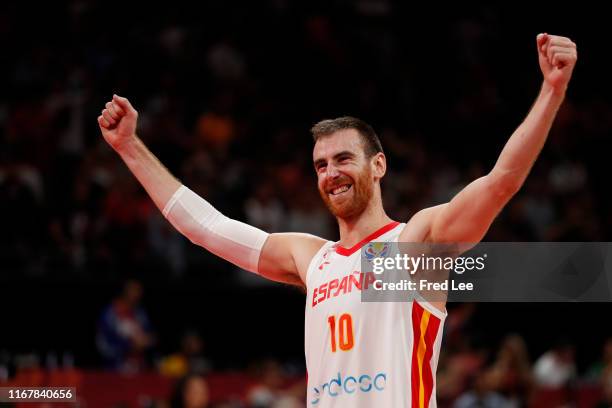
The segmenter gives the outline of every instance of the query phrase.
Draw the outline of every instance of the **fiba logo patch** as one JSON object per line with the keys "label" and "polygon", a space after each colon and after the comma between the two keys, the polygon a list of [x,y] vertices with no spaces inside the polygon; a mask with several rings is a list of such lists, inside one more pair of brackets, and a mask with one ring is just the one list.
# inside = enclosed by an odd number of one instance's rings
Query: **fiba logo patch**
{"label": "fiba logo patch", "polygon": [[373,242],[368,244],[364,250],[364,254],[365,258],[368,262],[372,262],[373,259],[378,258],[386,257],[389,253],[390,249],[390,244],[387,242]]}

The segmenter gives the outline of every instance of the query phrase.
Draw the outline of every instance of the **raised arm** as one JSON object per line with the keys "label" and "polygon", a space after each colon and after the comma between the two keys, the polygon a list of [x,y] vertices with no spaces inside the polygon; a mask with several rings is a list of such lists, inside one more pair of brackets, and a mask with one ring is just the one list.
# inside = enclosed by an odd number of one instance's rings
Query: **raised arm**
{"label": "raised arm", "polygon": [[112,101],[108,102],[98,119],[99,125],[104,139],[120,156],[166,218],[171,222],[174,227],[194,243],[227,260],[242,268],[259,274],[273,280],[304,286],[307,263],[323,243],[322,239],[306,234],[268,234],[258,229],[225,216],[205,200],[184,186],[168,171],[135,134],[138,114],[127,99],[114,95]]}
{"label": "raised arm", "polygon": [[424,210],[415,216],[415,220],[419,220],[419,224],[428,226],[424,239],[433,242],[480,242],[494,219],[511,197],[520,189],[545,142],[557,112],[562,102],[577,59],[576,45],[568,38],[540,33],[537,37],[537,46],[540,66],[544,79],[540,92],[531,110],[523,122],[510,137],[494,167],[489,174],[472,182],[460,192],[448,203]]}
{"label": "raised arm", "polygon": [[156,205],[161,211],[172,196],[179,188],[181,184],[159,161],[136,135],[136,127],[138,114],[127,99],[114,95],[112,101],[106,103],[105,107],[98,119],[98,123],[103,136],[106,141],[120,156],[134,175],[145,189]]}

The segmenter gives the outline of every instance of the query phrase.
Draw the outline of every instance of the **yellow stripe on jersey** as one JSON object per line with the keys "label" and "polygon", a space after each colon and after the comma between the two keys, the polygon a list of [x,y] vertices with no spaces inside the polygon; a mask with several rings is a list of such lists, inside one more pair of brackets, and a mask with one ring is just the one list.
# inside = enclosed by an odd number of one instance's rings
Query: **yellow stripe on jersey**
{"label": "yellow stripe on jersey", "polygon": [[425,338],[427,331],[429,320],[431,314],[426,310],[424,310],[422,315],[420,327],[420,335],[418,348],[417,355],[419,378],[419,407],[424,408],[425,389],[423,378],[423,366],[424,358],[427,348]]}

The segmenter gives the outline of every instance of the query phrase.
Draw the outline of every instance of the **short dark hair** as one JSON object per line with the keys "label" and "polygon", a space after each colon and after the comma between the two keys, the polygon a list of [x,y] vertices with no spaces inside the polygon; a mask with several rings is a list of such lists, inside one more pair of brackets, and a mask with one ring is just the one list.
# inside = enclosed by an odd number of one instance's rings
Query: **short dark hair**
{"label": "short dark hair", "polygon": [[361,137],[364,145],[364,151],[367,157],[371,157],[380,152],[384,152],[380,140],[372,127],[363,120],[349,116],[344,116],[339,118],[322,120],[314,125],[311,130],[315,143],[321,138],[332,134],[335,132],[346,129],[355,129]]}

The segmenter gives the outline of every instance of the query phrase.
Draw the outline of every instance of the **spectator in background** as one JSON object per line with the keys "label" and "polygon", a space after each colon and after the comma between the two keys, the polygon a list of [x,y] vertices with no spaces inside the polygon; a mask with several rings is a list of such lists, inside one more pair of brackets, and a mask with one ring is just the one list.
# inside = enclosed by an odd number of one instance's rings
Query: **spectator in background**
{"label": "spectator in background", "polygon": [[304,384],[299,382],[288,388],[288,379],[279,363],[274,360],[267,360],[253,366],[252,376],[259,381],[248,390],[246,398],[248,406],[254,408],[297,407],[301,406],[301,402],[305,397]]}
{"label": "spectator in background", "polygon": [[154,337],[147,314],[140,304],[143,293],[142,284],[136,280],[128,280],[124,285],[121,294],[105,308],[99,320],[96,341],[98,349],[104,360],[107,367],[124,372],[136,372],[145,367],[145,353],[154,345]]}
{"label": "spectator in background", "polygon": [[489,375],[490,371],[486,371],[478,374],[473,378],[471,387],[455,401],[452,408],[512,408],[520,406],[520,405],[514,403],[495,391],[494,379]]}
{"label": "spectator in background", "polygon": [[191,374],[179,380],[176,386],[171,401],[170,408],[204,408],[209,407],[209,388],[204,378],[198,375]]}
{"label": "spectator in background", "polygon": [[160,365],[160,370],[163,375],[174,377],[182,377],[189,374],[206,375],[211,369],[211,363],[203,356],[204,343],[201,337],[195,332],[187,332],[182,338],[180,351],[163,359]]}
{"label": "spectator in background", "polygon": [[502,343],[496,359],[491,368],[488,370],[489,380],[495,390],[506,397],[515,406],[524,406],[532,384],[531,366],[525,342],[523,338],[517,334],[513,334],[506,337]]}
{"label": "spectator in background", "polygon": [[576,375],[576,369],[574,359],[574,346],[568,341],[564,339],[557,342],[557,345],[551,350],[545,353],[535,362],[533,371],[536,383],[540,386],[554,388],[565,388]]}
{"label": "spectator in background", "polygon": [[600,374],[600,381],[602,392],[602,398],[596,408],[608,408],[612,406],[612,338],[609,338],[604,345],[603,352],[603,356]]}

